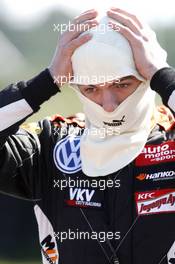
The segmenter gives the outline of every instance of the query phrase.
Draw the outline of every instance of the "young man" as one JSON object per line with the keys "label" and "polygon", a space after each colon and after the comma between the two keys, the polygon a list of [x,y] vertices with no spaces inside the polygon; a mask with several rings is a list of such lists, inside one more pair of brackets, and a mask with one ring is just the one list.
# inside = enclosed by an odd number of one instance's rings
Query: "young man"
{"label": "young man", "polygon": [[[28,82],[21,82],[9,86],[1,92],[1,135],[0,142],[1,146],[0,185],[1,191],[10,195],[34,201],[34,209],[38,224],[41,249],[44,264],[49,263],[91,263],[164,264],[175,263],[175,187],[174,183],[175,173],[175,162],[174,120],[170,113],[154,115],[153,90],[157,91],[161,96],[165,105],[175,111],[175,72],[166,64],[166,55],[157,42],[154,33],[134,16],[122,10],[113,7],[106,13],[111,19],[110,30],[101,35],[99,31],[90,30],[91,34],[83,33],[86,27],[77,27],[82,24],[90,28],[99,23],[95,20],[98,13],[94,10],[90,10],[82,14],[73,21],[74,29],[63,33],[50,67]],[[51,120],[43,120],[27,131],[18,127],[26,118],[38,110],[41,104],[57,93],[63,82],[70,82],[83,103],[85,114],[85,123],[79,118],[66,119],[60,116],[56,116]],[[98,81],[100,76],[104,77],[105,82]],[[171,123],[166,116],[171,116]],[[149,86],[150,80],[152,91]]]}

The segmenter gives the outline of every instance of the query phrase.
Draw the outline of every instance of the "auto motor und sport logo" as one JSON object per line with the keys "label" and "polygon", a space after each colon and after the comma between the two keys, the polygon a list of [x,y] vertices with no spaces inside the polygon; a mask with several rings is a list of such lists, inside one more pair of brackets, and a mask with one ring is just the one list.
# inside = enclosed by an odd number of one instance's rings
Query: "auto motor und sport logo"
{"label": "auto motor und sport logo", "polygon": [[175,212],[175,189],[163,189],[161,190],[154,190],[146,192],[139,192],[135,193],[136,208],[137,210],[138,215],[146,215],[162,213],[168,213]]}
{"label": "auto motor und sport logo", "polygon": [[136,179],[138,179],[140,181],[146,181],[144,180],[151,181],[149,180],[155,181],[166,180],[170,180],[175,179],[175,171],[171,170],[173,171],[167,171],[151,173],[142,173],[137,176],[136,175]]}
{"label": "auto motor und sport logo", "polygon": [[142,152],[136,159],[136,166],[146,166],[151,165],[158,164],[161,162],[171,162],[175,161],[175,142],[173,141],[168,141],[165,143],[163,143],[159,145],[149,145],[145,146]]}
{"label": "auto motor und sport logo", "polygon": [[72,174],[77,172],[81,170],[81,166],[80,149],[80,136],[68,136],[58,142],[55,147],[54,150],[53,157],[54,155],[54,161],[57,168],[61,171],[65,173]]}

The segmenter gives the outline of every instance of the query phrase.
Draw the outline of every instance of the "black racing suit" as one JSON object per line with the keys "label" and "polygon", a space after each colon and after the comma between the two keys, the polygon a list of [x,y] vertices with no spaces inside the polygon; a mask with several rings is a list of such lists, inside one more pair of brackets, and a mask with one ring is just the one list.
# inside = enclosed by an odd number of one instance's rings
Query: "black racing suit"
{"label": "black racing suit", "polygon": [[[116,173],[98,178],[88,177],[81,172],[80,139],[83,132],[83,126],[79,119],[66,119],[58,115],[51,120],[46,119],[35,124],[27,125],[23,128],[18,128],[27,118],[39,109],[41,104],[58,92],[58,88],[54,83],[47,69],[29,81],[10,85],[0,93],[0,114],[1,118],[0,127],[0,191],[15,197],[34,201],[34,213],[37,219],[43,263],[76,264],[106,264],[110,263],[131,264],[165,264],[175,263],[175,136],[174,125],[166,132],[162,125],[157,125],[152,131],[143,152],[130,164]],[[151,80],[151,87],[160,94],[165,104],[175,111],[175,71],[170,68],[165,68],[158,71]]]}

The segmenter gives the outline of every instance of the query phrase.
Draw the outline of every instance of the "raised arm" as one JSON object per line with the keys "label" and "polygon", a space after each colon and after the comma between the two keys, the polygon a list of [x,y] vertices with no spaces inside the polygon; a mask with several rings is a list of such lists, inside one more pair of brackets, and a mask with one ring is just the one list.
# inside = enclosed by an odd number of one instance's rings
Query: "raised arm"
{"label": "raised arm", "polygon": [[[139,18],[134,15],[127,12],[123,10],[116,8],[112,8],[107,12],[108,16],[116,20],[116,23],[110,22],[111,27],[118,32],[119,32],[125,37],[126,37],[130,44],[132,49],[136,67],[139,72],[146,80],[150,80],[152,82],[150,84],[152,89],[156,91],[162,98],[165,105],[175,112],[175,70],[169,67],[167,63],[167,55],[166,51],[162,49],[157,40],[155,32]],[[117,24],[118,20],[121,24]]]}
{"label": "raised arm", "polygon": [[[40,198],[39,183],[40,185],[40,166],[43,166],[41,157],[46,154],[42,152],[42,143],[40,140],[42,132],[39,136],[37,133],[31,133],[19,128],[22,123],[31,115],[39,110],[41,104],[46,101],[52,96],[56,94],[59,90],[58,86],[60,87],[65,83],[69,82],[69,78],[73,75],[72,71],[71,58],[73,51],[91,38],[90,34],[79,35],[96,24],[95,18],[97,14],[95,10],[89,10],[74,19],[69,29],[61,35],[54,56],[48,69],[45,70],[31,80],[19,82],[15,84],[10,85],[0,92],[0,191],[19,197],[27,199],[36,199]],[[41,122],[38,122],[39,130],[47,130],[48,128],[41,127]],[[47,133],[45,133],[47,138]]]}

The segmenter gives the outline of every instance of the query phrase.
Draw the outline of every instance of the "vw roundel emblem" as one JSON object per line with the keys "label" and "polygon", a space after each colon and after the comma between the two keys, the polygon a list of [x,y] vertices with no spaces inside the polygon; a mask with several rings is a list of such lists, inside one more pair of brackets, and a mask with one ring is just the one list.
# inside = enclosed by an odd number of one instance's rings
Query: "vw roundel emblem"
{"label": "vw roundel emblem", "polygon": [[63,139],[59,141],[56,145],[54,149],[54,161],[57,168],[61,171],[65,173],[72,174],[81,170],[81,166],[80,149],[80,136],[68,136]]}

